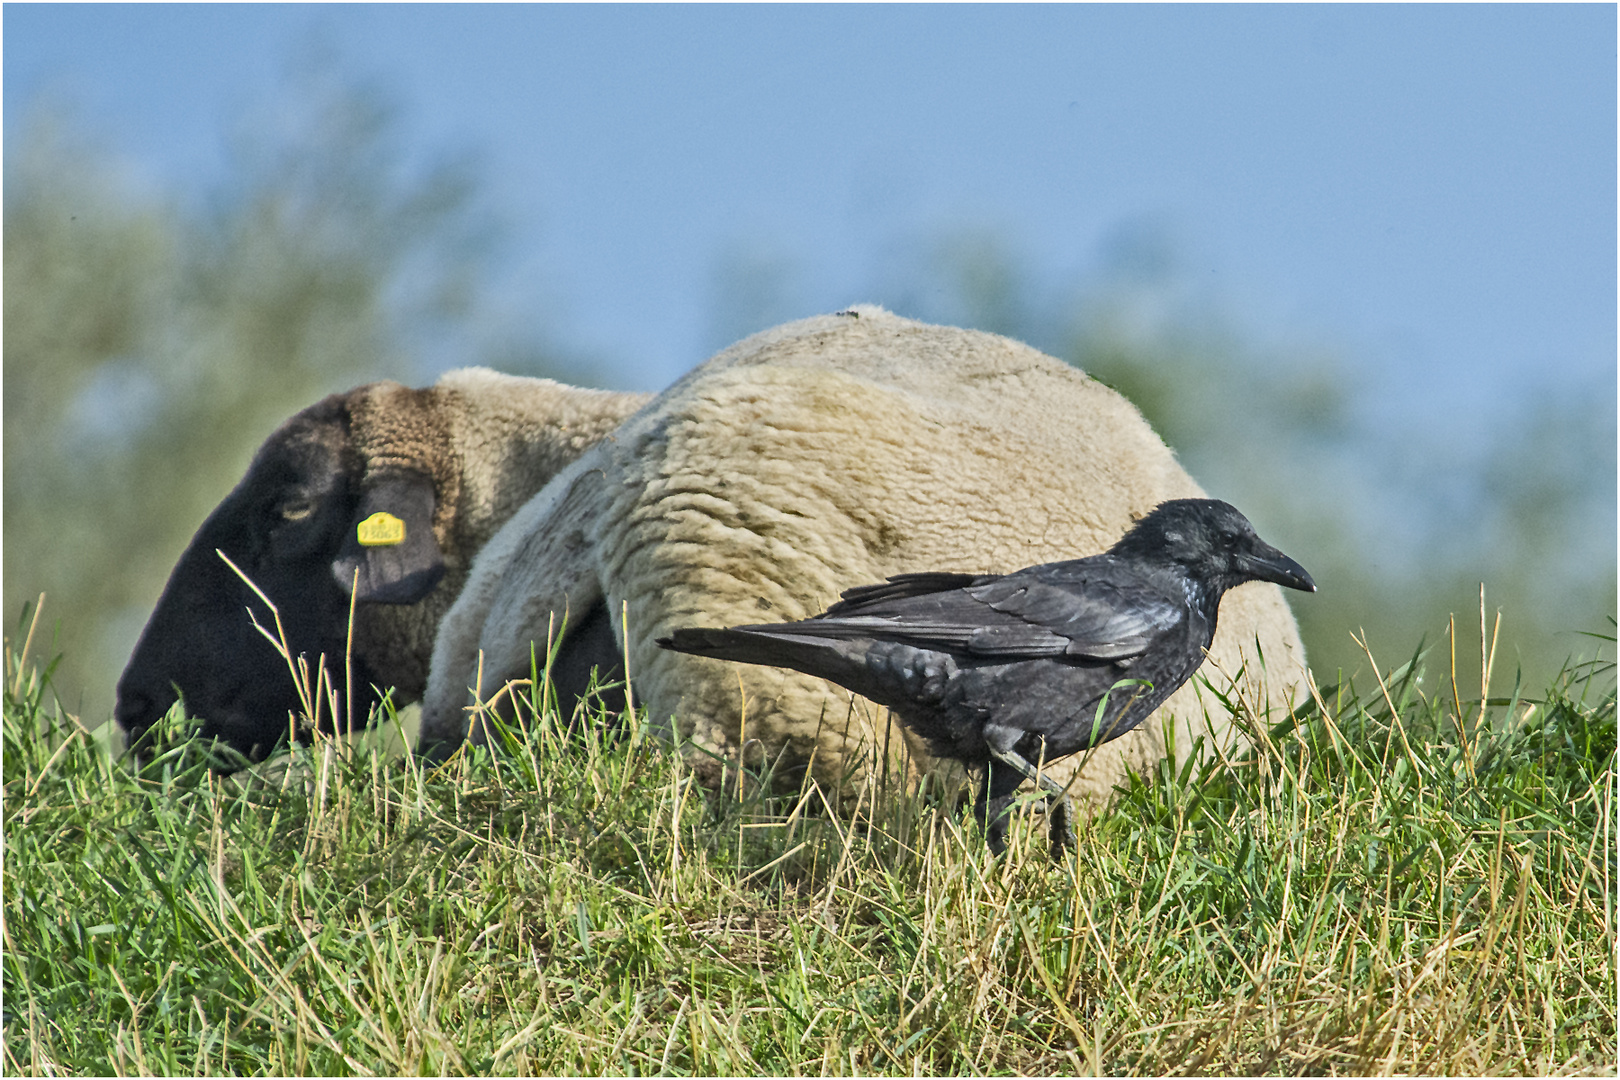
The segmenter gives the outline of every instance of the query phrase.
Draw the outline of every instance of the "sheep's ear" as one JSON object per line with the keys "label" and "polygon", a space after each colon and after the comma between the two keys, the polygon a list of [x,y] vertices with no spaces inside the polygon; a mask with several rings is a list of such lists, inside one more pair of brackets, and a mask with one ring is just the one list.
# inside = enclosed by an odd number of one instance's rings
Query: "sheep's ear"
{"label": "sheep's ear", "polygon": [[446,569],[431,526],[436,499],[431,479],[421,473],[407,472],[387,476],[371,484],[365,491],[332,567],[332,574],[347,593],[353,587],[356,600],[375,603],[406,604],[421,601],[441,579]]}

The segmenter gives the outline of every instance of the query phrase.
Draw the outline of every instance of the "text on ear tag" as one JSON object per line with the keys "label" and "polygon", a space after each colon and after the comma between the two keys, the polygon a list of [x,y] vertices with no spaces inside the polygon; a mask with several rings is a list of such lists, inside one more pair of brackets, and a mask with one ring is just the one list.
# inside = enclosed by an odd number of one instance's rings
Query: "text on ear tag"
{"label": "text on ear tag", "polygon": [[384,511],[379,511],[358,523],[357,534],[359,543],[364,546],[385,546],[396,545],[404,541],[406,534],[405,521]]}

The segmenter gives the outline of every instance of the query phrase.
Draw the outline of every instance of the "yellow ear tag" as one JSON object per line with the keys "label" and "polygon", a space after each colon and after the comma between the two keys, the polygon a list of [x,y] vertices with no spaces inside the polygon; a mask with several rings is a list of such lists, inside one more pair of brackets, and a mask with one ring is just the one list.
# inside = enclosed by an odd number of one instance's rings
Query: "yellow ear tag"
{"label": "yellow ear tag", "polygon": [[379,511],[360,522],[357,529],[358,541],[362,546],[387,546],[396,545],[404,541],[406,534],[405,521],[384,511]]}

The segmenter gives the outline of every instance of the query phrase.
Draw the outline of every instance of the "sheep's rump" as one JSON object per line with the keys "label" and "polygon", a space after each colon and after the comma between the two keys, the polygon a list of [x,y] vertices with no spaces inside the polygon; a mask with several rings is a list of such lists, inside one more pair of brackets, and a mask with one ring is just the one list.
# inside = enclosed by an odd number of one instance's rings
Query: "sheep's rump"
{"label": "sheep's rump", "polygon": [[[779,782],[794,785],[808,767],[822,783],[841,784],[899,756],[926,770],[935,763],[883,710],[826,681],[782,669],[730,664],[661,650],[653,642],[678,627],[797,620],[825,610],[845,589],[909,571],[998,572],[1101,552],[1161,500],[1205,495],[1129,401],[1072,367],[1002,336],[907,321],[875,307],[783,325],[734,345],[687,375],[568,468],[513,517],[481,554],[437,641],[423,712],[423,742],[461,740],[482,649],[485,698],[509,678],[528,675],[531,640],[543,644],[557,616],[606,609],[626,646],[634,692],[654,722],[672,724],[703,774],[717,778],[721,760],[775,765]],[[1287,706],[1304,686],[1303,651],[1294,621],[1276,586],[1251,583],[1225,598],[1208,678],[1243,671],[1245,696]],[[1231,742],[1229,717],[1195,680],[1172,697],[1153,721],[1090,755],[1072,791],[1094,801],[1104,797],[1129,769],[1146,770],[1165,755],[1167,727],[1181,757],[1200,735]],[[1065,780],[1081,762],[1075,759],[1050,766]]]}

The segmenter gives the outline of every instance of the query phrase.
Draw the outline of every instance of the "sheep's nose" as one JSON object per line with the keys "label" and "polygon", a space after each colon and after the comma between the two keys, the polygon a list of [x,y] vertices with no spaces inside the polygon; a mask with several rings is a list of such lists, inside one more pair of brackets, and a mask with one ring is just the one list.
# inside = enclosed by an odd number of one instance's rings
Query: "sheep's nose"
{"label": "sheep's nose", "polygon": [[154,703],[150,695],[138,690],[120,689],[115,706],[114,715],[119,724],[127,729],[137,725],[144,726],[150,721],[150,715]]}
{"label": "sheep's nose", "polygon": [[136,748],[151,725],[152,700],[148,694],[119,688],[114,710],[114,717],[118,727],[125,733],[125,748]]}
{"label": "sheep's nose", "polygon": [[127,734],[126,746],[134,746],[149,729],[161,719],[175,699],[172,694],[159,696],[145,690],[127,686],[119,686],[114,709],[114,717],[117,723]]}

